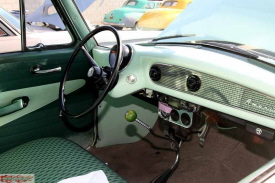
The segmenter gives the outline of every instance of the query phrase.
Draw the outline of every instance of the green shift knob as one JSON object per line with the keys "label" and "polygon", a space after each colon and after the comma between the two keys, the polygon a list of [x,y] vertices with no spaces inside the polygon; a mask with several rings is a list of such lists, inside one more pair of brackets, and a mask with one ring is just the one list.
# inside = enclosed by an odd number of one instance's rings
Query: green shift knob
{"label": "green shift knob", "polygon": [[137,118],[137,113],[133,110],[129,110],[131,111],[126,112],[125,117],[125,119],[129,122],[134,122]]}

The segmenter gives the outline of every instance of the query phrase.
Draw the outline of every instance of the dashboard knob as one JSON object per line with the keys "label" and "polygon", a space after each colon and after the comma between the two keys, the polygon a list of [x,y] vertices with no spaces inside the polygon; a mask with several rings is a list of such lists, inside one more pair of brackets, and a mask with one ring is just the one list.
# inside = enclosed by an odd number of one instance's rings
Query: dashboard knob
{"label": "dashboard knob", "polygon": [[159,81],[161,78],[161,70],[156,66],[152,66],[149,72],[149,74],[150,78],[154,81]]}
{"label": "dashboard knob", "polygon": [[199,90],[201,86],[201,81],[199,77],[195,75],[192,75],[187,78],[187,82],[186,85],[189,91],[195,92]]}

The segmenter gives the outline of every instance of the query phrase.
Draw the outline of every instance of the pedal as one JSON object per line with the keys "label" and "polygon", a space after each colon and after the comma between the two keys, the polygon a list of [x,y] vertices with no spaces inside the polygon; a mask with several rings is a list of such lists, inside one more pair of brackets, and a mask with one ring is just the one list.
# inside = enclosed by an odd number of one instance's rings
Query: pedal
{"label": "pedal", "polygon": [[210,129],[210,124],[206,122],[204,126],[199,130],[202,132],[197,135],[201,138],[199,138],[199,143],[200,147],[201,147],[203,148],[205,144],[205,140],[207,136]]}
{"label": "pedal", "polygon": [[200,130],[202,132],[197,135],[200,137],[199,142],[200,147],[202,147],[203,148],[205,144],[205,141],[211,126],[211,124],[215,124],[219,122],[219,118],[215,112],[210,110],[204,110],[202,113],[203,116],[205,116],[201,118],[204,119],[205,123],[205,126],[204,124]]}

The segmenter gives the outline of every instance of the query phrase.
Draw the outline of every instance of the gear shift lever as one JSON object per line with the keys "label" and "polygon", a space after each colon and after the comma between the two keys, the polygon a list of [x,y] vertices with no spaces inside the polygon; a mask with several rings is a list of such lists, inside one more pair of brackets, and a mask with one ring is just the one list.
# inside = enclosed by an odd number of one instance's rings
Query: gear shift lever
{"label": "gear shift lever", "polygon": [[133,122],[135,121],[144,127],[148,130],[149,130],[149,131],[153,129],[148,125],[137,118],[137,113],[133,110],[131,110],[127,112],[125,116],[125,119],[129,122]]}
{"label": "gear shift lever", "polygon": [[176,158],[175,162],[172,167],[168,169],[164,172],[158,176],[153,180],[152,179],[151,183],[166,183],[169,178],[177,167],[179,162],[179,146],[177,142],[173,139],[172,139],[165,137],[157,135],[150,126],[143,122],[137,118],[137,113],[133,110],[131,110],[127,112],[126,111],[125,118],[128,122],[134,122],[134,121],[138,123],[144,127],[149,130],[149,131],[154,137],[169,141],[175,143],[175,146]]}

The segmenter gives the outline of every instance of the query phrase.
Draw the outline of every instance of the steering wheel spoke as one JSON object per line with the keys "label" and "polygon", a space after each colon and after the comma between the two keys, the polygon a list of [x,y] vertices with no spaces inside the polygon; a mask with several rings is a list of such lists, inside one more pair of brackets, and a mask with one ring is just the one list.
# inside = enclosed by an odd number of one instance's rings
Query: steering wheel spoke
{"label": "steering wheel spoke", "polygon": [[81,46],[81,50],[85,55],[88,59],[91,65],[92,66],[99,67],[99,66],[96,62],[88,52],[84,46]]}
{"label": "steering wheel spoke", "polygon": [[[63,75],[59,90],[59,101],[62,112],[62,115],[72,118],[79,118],[83,117],[87,115],[98,107],[98,106],[103,100],[107,94],[115,85],[118,79],[118,73],[120,65],[120,62],[122,58],[122,45],[121,40],[118,33],[114,27],[108,26],[102,26],[90,32],[79,44],[74,51],[68,62]],[[65,96],[64,94],[65,86],[69,70],[75,58],[80,50],[83,52],[88,59],[91,66],[89,70],[87,75],[95,80],[100,82],[102,87],[94,87],[102,90],[100,94],[94,102],[89,109],[79,114],[70,114],[67,110],[65,104]],[[115,35],[117,43],[117,54],[116,61],[113,68],[100,67],[92,57],[83,45],[91,38],[95,36],[98,33],[106,30],[110,31]],[[98,82],[93,83],[96,85]]]}

